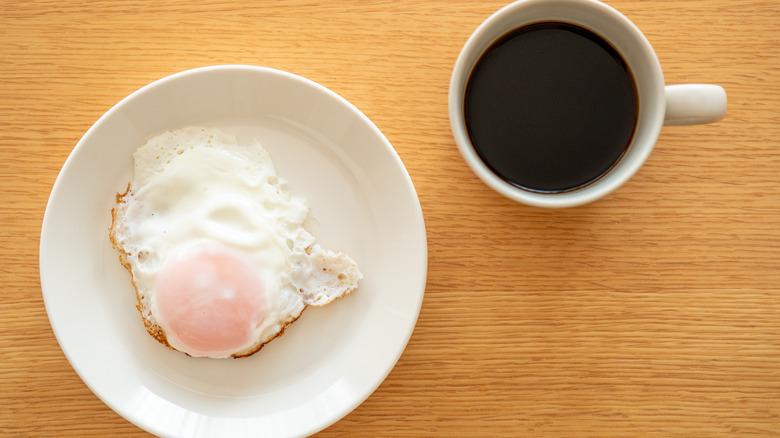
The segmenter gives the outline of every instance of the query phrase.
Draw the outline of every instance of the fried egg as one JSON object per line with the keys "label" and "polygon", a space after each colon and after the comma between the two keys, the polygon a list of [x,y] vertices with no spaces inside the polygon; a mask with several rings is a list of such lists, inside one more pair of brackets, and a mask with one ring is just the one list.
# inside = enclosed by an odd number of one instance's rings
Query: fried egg
{"label": "fried egg", "polygon": [[137,307],[148,332],[161,343],[192,356],[220,358],[249,356],[281,334],[309,305],[322,306],[355,290],[362,275],[355,261],[347,254],[322,248],[302,225],[310,213],[305,199],[291,195],[278,175],[268,152],[256,140],[250,145],[238,144],[236,137],[214,128],[187,127],[163,133],[149,140],[134,152],[134,172],[126,192],[118,195],[112,212],[111,241],[136,290]]}

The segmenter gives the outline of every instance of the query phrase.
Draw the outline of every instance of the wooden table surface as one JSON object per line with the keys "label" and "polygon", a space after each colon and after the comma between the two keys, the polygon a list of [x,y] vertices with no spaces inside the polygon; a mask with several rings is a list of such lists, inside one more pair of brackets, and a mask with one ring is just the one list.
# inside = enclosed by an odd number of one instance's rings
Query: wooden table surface
{"label": "wooden table surface", "polygon": [[780,4],[775,0],[608,0],[642,29],[658,53],[668,84],[697,82],[721,84],[729,93],[727,118],[713,126],[665,127],[650,160],[630,182],[603,200],[584,207],[553,211],[518,205],[489,190],[465,165],[450,134],[446,92],[453,63],[469,34],[505,1],[263,1],[199,0],[151,2],[64,0],[4,0],[0,5],[0,416],[1,436],[147,436],[102,403],[76,375],[60,349],[49,324],[39,285],[38,246],[44,208],[59,170],[80,137],[108,108],[139,87],[178,71],[213,64],[252,64],[282,69],[317,81],[352,102],[378,126],[399,153],[416,187],[426,221],[429,250],[428,281],[420,317],[407,348],[388,378],[363,404],[319,436],[780,436]]}

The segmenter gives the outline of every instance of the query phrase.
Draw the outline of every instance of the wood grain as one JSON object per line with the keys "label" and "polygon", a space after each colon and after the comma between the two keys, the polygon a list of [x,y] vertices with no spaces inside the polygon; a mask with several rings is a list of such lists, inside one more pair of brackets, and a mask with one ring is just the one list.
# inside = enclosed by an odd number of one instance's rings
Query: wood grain
{"label": "wood grain", "polygon": [[5,0],[0,5],[0,280],[0,436],[147,436],[101,403],[79,379],[60,350],[49,325],[41,295],[37,264],[40,227],[49,192],[65,159],[84,132],[113,104],[143,85],[177,71],[210,64],[243,63],[284,69],[322,83],[357,106],[383,131],[405,163],[418,192],[426,220],[429,248],[429,273],[424,305],[409,346],[388,378],[367,401],[319,436],[780,436],[780,73],[780,3],[774,0],[609,0],[643,30],[658,53],[668,83],[704,82],[724,85],[730,98],[727,118],[713,126],[665,127],[650,160],[629,183],[605,199],[588,206],[562,211],[548,211],[517,205],[490,191],[466,168],[450,135],[446,98],[450,72],[461,46],[479,23],[505,3],[500,1],[276,1],[252,2],[201,0],[151,2]]}

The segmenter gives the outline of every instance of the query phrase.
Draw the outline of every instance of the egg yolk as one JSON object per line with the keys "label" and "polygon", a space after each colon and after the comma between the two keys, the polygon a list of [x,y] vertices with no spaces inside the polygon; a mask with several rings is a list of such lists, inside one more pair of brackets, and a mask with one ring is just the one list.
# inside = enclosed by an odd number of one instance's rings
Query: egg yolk
{"label": "egg yolk", "polygon": [[157,281],[155,293],[156,304],[155,309],[158,322],[166,333],[170,345],[179,350],[194,356],[224,357],[247,348],[255,343],[256,330],[268,313],[268,306],[263,278],[252,264],[240,253],[210,250],[190,251],[171,260],[164,266]]}

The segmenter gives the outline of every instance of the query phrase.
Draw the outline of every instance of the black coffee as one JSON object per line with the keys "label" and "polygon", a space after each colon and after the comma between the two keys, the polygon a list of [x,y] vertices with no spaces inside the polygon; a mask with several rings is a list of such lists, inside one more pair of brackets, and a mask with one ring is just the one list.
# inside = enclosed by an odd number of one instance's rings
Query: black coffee
{"label": "black coffee", "polygon": [[635,81],[626,63],[613,47],[593,32],[574,25],[556,22],[543,22],[522,27],[505,35],[486,50],[473,69],[465,91],[464,113],[468,134],[479,156],[497,175],[512,184],[528,190],[542,192],[564,192],[584,186],[596,180],[612,168],[621,158],[631,141],[637,121],[638,99]]}

